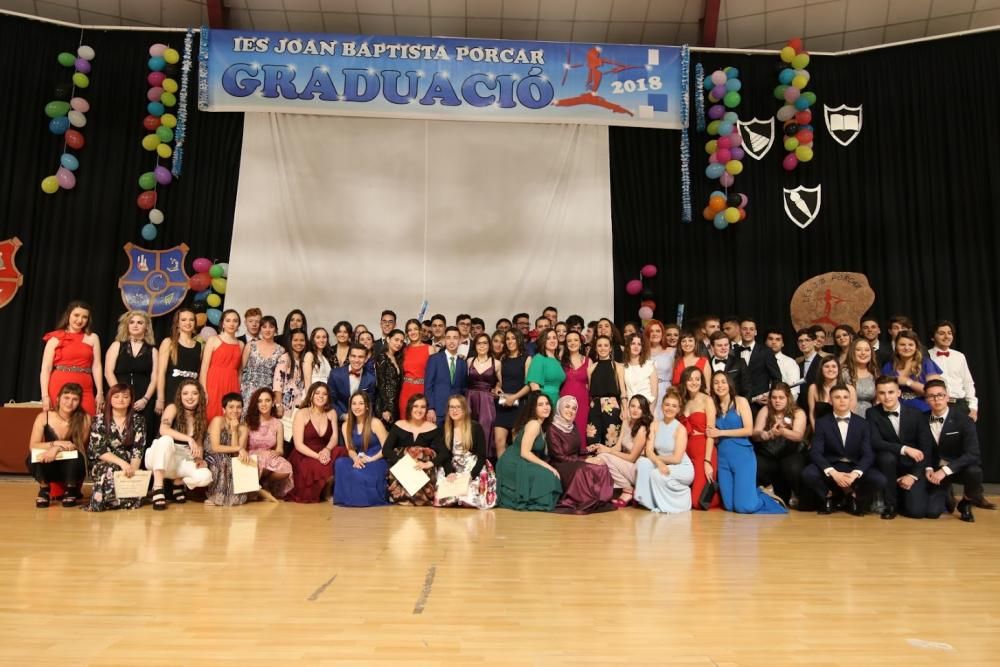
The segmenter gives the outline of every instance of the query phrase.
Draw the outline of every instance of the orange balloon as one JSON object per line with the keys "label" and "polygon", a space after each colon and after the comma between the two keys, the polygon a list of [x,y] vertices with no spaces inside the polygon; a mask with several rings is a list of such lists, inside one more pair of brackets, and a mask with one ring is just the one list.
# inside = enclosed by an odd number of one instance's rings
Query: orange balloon
{"label": "orange balloon", "polygon": [[714,213],[711,208],[707,207],[703,211],[703,215],[704,219],[710,221],[714,219]]}
{"label": "orange balloon", "polygon": [[203,327],[207,324],[207,317],[206,313],[196,313],[196,325],[199,329]]}
{"label": "orange balloon", "polygon": [[721,211],[726,208],[726,199],[718,195],[710,197],[709,203],[709,207],[713,212],[717,213]]}

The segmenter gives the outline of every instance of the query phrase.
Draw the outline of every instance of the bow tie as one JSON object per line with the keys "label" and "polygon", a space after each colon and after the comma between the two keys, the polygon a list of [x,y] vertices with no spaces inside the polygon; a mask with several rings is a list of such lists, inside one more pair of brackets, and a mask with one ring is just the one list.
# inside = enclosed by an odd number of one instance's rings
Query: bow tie
{"label": "bow tie", "polygon": [[716,359],[718,358],[714,359],[713,360],[713,365],[718,364],[724,365],[726,364],[726,360],[722,359]]}
{"label": "bow tie", "polygon": [[888,416],[893,416],[898,418],[899,416],[899,412],[897,411],[887,411],[886,414]]}
{"label": "bow tie", "polygon": [[363,370],[364,369],[356,371],[350,370],[349,369],[349,374],[352,376],[360,378],[362,374]]}
{"label": "bow tie", "polygon": [[950,351],[942,351],[938,350],[940,351],[936,351],[936,356],[941,357],[939,356],[949,357],[950,353]]}
{"label": "bow tie", "polygon": [[936,423],[943,424],[944,420],[944,417],[931,417],[930,420],[931,423]]}
{"label": "bow tie", "polygon": [[838,422],[846,423],[850,421],[850,417],[835,417]]}

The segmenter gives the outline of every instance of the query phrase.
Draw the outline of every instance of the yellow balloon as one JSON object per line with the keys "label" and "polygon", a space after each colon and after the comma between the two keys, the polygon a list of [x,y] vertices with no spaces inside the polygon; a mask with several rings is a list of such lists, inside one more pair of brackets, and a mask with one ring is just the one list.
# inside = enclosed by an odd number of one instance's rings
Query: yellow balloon
{"label": "yellow balloon", "polygon": [[154,151],[161,143],[161,141],[157,135],[153,134],[147,134],[142,140],[142,146],[145,150],[150,151]]}
{"label": "yellow balloon", "polygon": [[787,46],[781,49],[780,54],[781,60],[786,63],[791,63],[794,57],[796,56],[795,51],[791,46]]}
{"label": "yellow balloon", "polygon": [[156,151],[159,157],[165,159],[170,158],[173,152],[172,147],[168,144],[162,143],[156,147]]}
{"label": "yellow balloon", "polygon": [[710,155],[716,152],[718,145],[716,140],[711,140],[706,143],[705,148],[706,153]]}
{"label": "yellow balloon", "polygon": [[743,170],[743,166],[741,161],[737,160],[731,160],[726,163],[725,168],[728,173],[732,175],[736,175],[740,174]]}
{"label": "yellow balloon", "polygon": [[206,301],[209,307],[216,308],[220,306],[222,302],[221,297],[217,294],[211,294],[207,296]]}
{"label": "yellow balloon", "polygon": [[212,288],[214,291],[220,294],[225,294],[227,287],[227,278],[214,278],[211,282]]}
{"label": "yellow balloon", "polygon": [[730,207],[725,210],[724,215],[725,220],[730,223],[735,223],[739,221],[740,217],[740,213],[738,208]]}
{"label": "yellow balloon", "polygon": [[41,189],[48,194],[53,194],[59,190],[59,185],[58,180],[55,175],[45,177],[41,182]]}
{"label": "yellow balloon", "polygon": [[810,59],[809,55],[805,53],[801,53],[794,56],[791,61],[790,61],[795,69],[803,69],[809,65]]}
{"label": "yellow balloon", "polygon": [[174,64],[180,61],[180,55],[177,50],[172,48],[167,48],[163,53],[163,57],[166,63],[170,64]]}
{"label": "yellow balloon", "polygon": [[808,80],[805,76],[797,75],[792,79],[792,86],[796,88],[801,89],[805,88],[808,83]]}
{"label": "yellow balloon", "polygon": [[799,145],[795,150],[795,155],[797,159],[801,162],[810,162],[813,158],[813,149],[809,146],[803,145]]}
{"label": "yellow balloon", "polygon": [[178,88],[178,84],[175,80],[170,78],[163,79],[161,86],[164,91],[173,93],[177,92]]}
{"label": "yellow balloon", "polygon": [[176,127],[177,123],[177,119],[175,115],[169,113],[165,113],[160,117],[160,121],[163,126],[170,128]]}

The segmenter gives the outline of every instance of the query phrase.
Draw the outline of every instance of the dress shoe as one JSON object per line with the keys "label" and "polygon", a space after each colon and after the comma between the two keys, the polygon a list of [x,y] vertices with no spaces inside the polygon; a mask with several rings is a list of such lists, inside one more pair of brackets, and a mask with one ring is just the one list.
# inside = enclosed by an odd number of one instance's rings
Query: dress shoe
{"label": "dress shoe", "polygon": [[960,516],[958,517],[965,522],[974,522],[975,520],[972,510],[972,503],[969,499],[964,499],[958,503],[957,508]]}
{"label": "dress shoe", "polygon": [[847,502],[847,509],[850,514],[860,517],[865,515],[865,507],[863,503],[859,502],[855,496],[851,496]]}
{"label": "dress shoe", "polygon": [[835,510],[835,505],[833,500],[831,497],[827,497],[823,502],[819,509],[818,509],[817,513],[821,515],[828,515],[832,514]]}
{"label": "dress shoe", "polygon": [[891,520],[896,518],[897,512],[894,506],[890,505],[886,505],[883,509],[880,515],[882,519],[887,520]]}
{"label": "dress shoe", "polygon": [[976,498],[971,499],[972,504],[976,507],[983,509],[990,510],[994,510],[998,507],[996,504],[987,500],[984,495]]}

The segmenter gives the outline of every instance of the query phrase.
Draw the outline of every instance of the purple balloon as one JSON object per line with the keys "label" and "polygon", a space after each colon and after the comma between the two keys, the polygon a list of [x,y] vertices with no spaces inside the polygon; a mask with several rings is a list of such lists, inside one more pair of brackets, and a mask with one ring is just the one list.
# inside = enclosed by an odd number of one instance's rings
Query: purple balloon
{"label": "purple balloon", "polygon": [[75,70],[80,73],[89,74],[91,71],[91,63],[83,58],[77,58],[75,61]]}
{"label": "purple balloon", "polygon": [[717,104],[710,107],[708,111],[708,117],[713,120],[718,120],[722,118],[725,112],[724,106],[720,104]]}
{"label": "purple balloon", "polygon": [[154,175],[157,182],[162,185],[168,185],[172,180],[172,175],[169,169],[162,166],[157,166],[154,170]]}
{"label": "purple balloon", "polygon": [[711,92],[714,97],[719,100],[723,99],[727,91],[724,85],[718,85],[713,88]]}
{"label": "purple balloon", "polygon": [[745,155],[744,149],[738,147],[734,147],[730,149],[731,159],[736,160],[740,160],[744,159]]}

